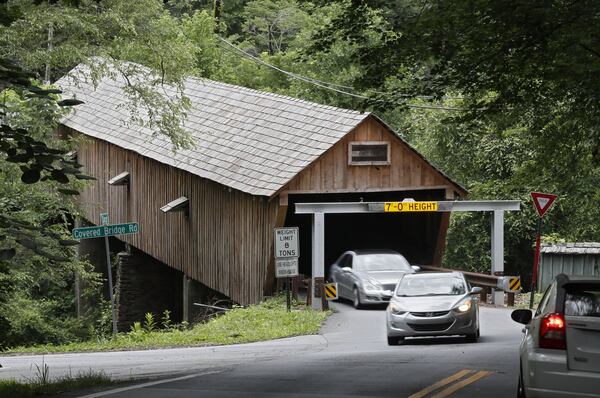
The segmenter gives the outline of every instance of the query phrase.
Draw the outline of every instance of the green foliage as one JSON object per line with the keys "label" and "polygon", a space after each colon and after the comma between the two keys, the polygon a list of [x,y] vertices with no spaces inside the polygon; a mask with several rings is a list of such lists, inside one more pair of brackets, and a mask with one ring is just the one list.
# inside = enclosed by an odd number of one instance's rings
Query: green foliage
{"label": "green foliage", "polygon": [[328,312],[317,311],[301,306],[295,306],[291,312],[287,312],[285,299],[282,295],[246,308],[237,306],[229,311],[206,322],[195,325],[191,330],[183,327],[170,329],[149,331],[141,322],[135,322],[128,334],[118,334],[116,338],[105,340],[96,340],[58,345],[46,345],[30,347],[21,347],[13,348],[8,352],[32,352],[39,353],[62,352],[97,351],[124,349],[156,348],[161,347],[231,344],[265,340],[317,333]]}
{"label": "green foliage", "polygon": [[140,321],[135,321],[130,327],[130,333],[133,334],[143,334],[144,332],[144,330]]}
{"label": "green foliage", "polygon": [[175,326],[172,322],[171,317],[171,313],[172,312],[167,309],[165,309],[162,315],[161,324],[162,329],[165,330],[172,330]]}
{"label": "green foliage", "polygon": [[[183,130],[182,125],[189,107],[189,100],[184,96],[182,84],[184,77],[194,72],[195,56],[199,50],[187,34],[181,21],[169,14],[161,0],[111,0],[99,2],[85,0],[73,3],[53,2],[38,2],[25,0],[9,4],[9,8],[13,9],[15,18],[0,31],[0,57],[16,59],[25,67],[52,81],[64,75],[79,63],[86,63],[92,70],[93,80],[96,84],[103,76],[121,76],[126,82],[123,87],[131,103],[131,120],[169,138],[176,149],[192,146],[188,133]],[[147,119],[142,120],[139,116],[141,110],[147,113]],[[145,66],[141,68],[125,61],[132,61]]]}
{"label": "green foliage", "polygon": [[[521,294],[516,294],[515,297],[515,308],[522,309],[528,309],[529,307],[530,297],[530,293],[523,293]],[[535,310],[538,306],[543,296],[543,293],[535,293],[534,296],[534,302],[533,309]]]}
{"label": "green foliage", "polygon": [[111,378],[102,372],[89,371],[80,373],[76,375],[70,375],[50,380],[48,377],[49,368],[45,364],[42,368],[38,368],[39,377],[34,380],[26,382],[20,382],[9,380],[0,380],[0,396],[4,397],[21,398],[26,398],[44,395],[56,394],[96,387],[110,385],[114,383]]}
{"label": "green foliage", "polygon": [[148,333],[154,332],[157,328],[157,325],[155,320],[154,319],[154,315],[149,312],[145,314],[144,322],[144,326],[143,327],[145,332]]}
{"label": "green foliage", "polygon": [[[506,271],[522,275],[527,281],[531,269],[536,219],[529,194],[532,190],[559,194],[559,201],[544,220],[544,233],[551,233],[562,240],[600,240],[600,178],[600,107],[598,81],[593,72],[600,64],[600,52],[592,45],[590,29],[597,23],[599,4],[594,2],[523,3],[487,0],[460,2],[408,0],[399,2],[363,1],[339,1],[340,11],[321,25],[304,51],[304,59],[323,58],[335,54],[340,45],[352,51],[356,74],[353,86],[371,94],[372,100],[366,104],[376,110],[429,159],[470,191],[470,199],[519,199],[524,203],[521,211],[506,217]],[[483,215],[452,215],[445,264],[470,270],[489,271],[489,219]],[[407,109],[407,105],[430,105],[447,107],[441,110]]]}
{"label": "green foliage", "polygon": [[269,55],[273,55],[279,52],[285,51],[293,37],[298,34],[300,30],[308,24],[310,20],[307,14],[301,10],[295,0],[255,0],[247,3],[243,11],[245,33],[249,35],[253,40],[256,51],[260,53],[267,51]]}
{"label": "green foliage", "polygon": [[93,294],[97,286],[97,280],[87,264],[76,259],[74,247],[69,231],[73,215],[77,214],[75,204],[70,198],[70,194],[76,194],[87,177],[80,172],[80,166],[66,154],[77,144],[71,140],[58,140],[53,133],[62,114],[61,107],[69,104],[57,96],[61,90],[35,85],[31,75],[12,62],[0,60],[0,86],[4,89],[1,93],[0,117],[2,123],[0,135],[0,349],[19,344],[58,343],[85,337],[84,323],[94,317],[93,310],[80,319],[73,317],[74,308],[72,286],[76,273],[86,284],[85,294]]}

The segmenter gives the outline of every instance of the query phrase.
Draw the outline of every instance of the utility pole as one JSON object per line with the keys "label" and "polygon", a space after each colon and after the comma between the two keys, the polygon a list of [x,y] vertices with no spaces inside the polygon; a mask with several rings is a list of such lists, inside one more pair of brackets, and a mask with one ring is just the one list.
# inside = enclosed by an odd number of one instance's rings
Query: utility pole
{"label": "utility pole", "polygon": [[220,22],[221,18],[222,2],[221,0],[215,0],[214,3],[214,13],[215,29],[215,33],[218,34],[220,33]]}
{"label": "utility pole", "polygon": [[53,36],[54,32],[53,25],[54,24],[50,23],[48,29],[48,56],[46,65],[45,69],[44,84],[48,85],[52,81],[50,81],[51,59],[51,54],[53,50]]}

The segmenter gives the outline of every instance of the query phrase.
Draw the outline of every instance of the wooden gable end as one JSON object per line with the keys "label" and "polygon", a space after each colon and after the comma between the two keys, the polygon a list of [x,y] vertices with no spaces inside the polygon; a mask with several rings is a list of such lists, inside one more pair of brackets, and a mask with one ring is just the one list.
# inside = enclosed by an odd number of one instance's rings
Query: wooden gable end
{"label": "wooden gable end", "polygon": [[[373,117],[369,117],[360,124],[314,162],[295,177],[282,191],[289,193],[320,193],[386,191],[421,189],[434,188],[447,188],[455,191],[460,195],[466,194],[463,189],[451,181],[426,161],[385,126]],[[350,142],[389,142],[390,148],[389,165],[349,165],[349,146]]]}

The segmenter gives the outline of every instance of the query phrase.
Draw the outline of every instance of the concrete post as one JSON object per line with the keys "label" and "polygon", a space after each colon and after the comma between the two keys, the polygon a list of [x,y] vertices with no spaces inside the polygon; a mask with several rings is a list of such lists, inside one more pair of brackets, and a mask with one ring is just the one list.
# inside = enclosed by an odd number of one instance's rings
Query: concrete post
{"label": "concrete post", "polygon": [[317,292],[319,285],[316,283],[315,278],[324,278],[324,242],[325,238],[324,233],[324,213],[316,213],[313,215],[312,228],[312,281],[313,279],[312,288],[312,309],[321,309],[321,301]]}
{"label": "concrete post", "polygon": [[[493,213],[491,229],[491,250],[492,266],[491,268],[492,274],[504,272],[504,210],[494,210]],[[494,289],[493,294],[493,304],[495,305],[504,306],[504,291],[500,289]]]}

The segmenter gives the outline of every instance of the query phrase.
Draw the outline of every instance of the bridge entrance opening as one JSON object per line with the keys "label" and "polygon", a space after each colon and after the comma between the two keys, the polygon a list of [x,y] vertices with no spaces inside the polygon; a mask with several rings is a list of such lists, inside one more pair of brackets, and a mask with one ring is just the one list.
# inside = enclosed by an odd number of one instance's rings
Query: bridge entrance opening
{"label": "bridge entrance opening", "polygon": [[[436,211],[401,213],[385,211],[386,202],[397,202],[403,199],[396,194],[390,192],[392,199],[384,199],[380,201],[336,202],[295,202],[288,211],[294,211],[295,216],[310,215],[307,220],[300,217],[286,220],[290,223],[297,221],[301,231],[311,230],[309,243],[305,236],[303,245],[301,241],[301,253],[310,253],[311,275],[312,279],[326,276],[326,266],[335,260],[335,256],[348,249],[375,248],[397,249],[413,264],[418,264],[419,251],[430,248],[431,242],[435,242],[436,247],[433,251],[433,262],[439,261],[434,258],[440,256],[440,249],[445,243],[445,234],[439,234],[435,237],[427,233],[427,224],[433,225],[437,222],[436,231],[441,231],[440,225],[443,215],[456,211],[481,211],[492,212],[491,238],[491,274],[503,272],[504,268],[504,212],[520,210],[520,201],[448,201],[440,200],[435,203]],[[493,297],[494,303],[504,303],[504,294],[502,290],[495,290]],[[321,302],[315,295],[315,283],[313,283],[312,304],[314,308],[320,308]],[[378,241],[387,244],[376,247],[351,247],[350,244],[363,245],[377,245]],[[369,230],[369,226],[378,226],[379,234]],[[413,238],[406,241],[401,239],[411,234]],[[419,200],[402,192],[403,197]],[[332,224],[328,235],[328,223]],[[398,232],[399,228],[406,232]],[[427,201],[433,200],[428,196]]]}
{"label": "bridge entrance opening", "polygon": [[[324,274],[328,277],[329,266],[344,252],[348,250],[375,249],[390,249],[401,253],[412,264],[438,265],[434,257],[438,246],[440,224],[442,220],[442,213],[397,213],[393,214],[377,213],[352,214],[344,213],[325,214],[324,239]],[[312,275],[312,218],[305,214],[296,214],[295,203],[319,203],[323,202],[338,203],[368,201],[384,201],[411,198],[419,201],[426,200],[444,200],[445,190],[427,191],[379,192],[371,193],[290,195],[285,226],[298,226],[300,233],[300,249],[299,270],[301,274]]]}

